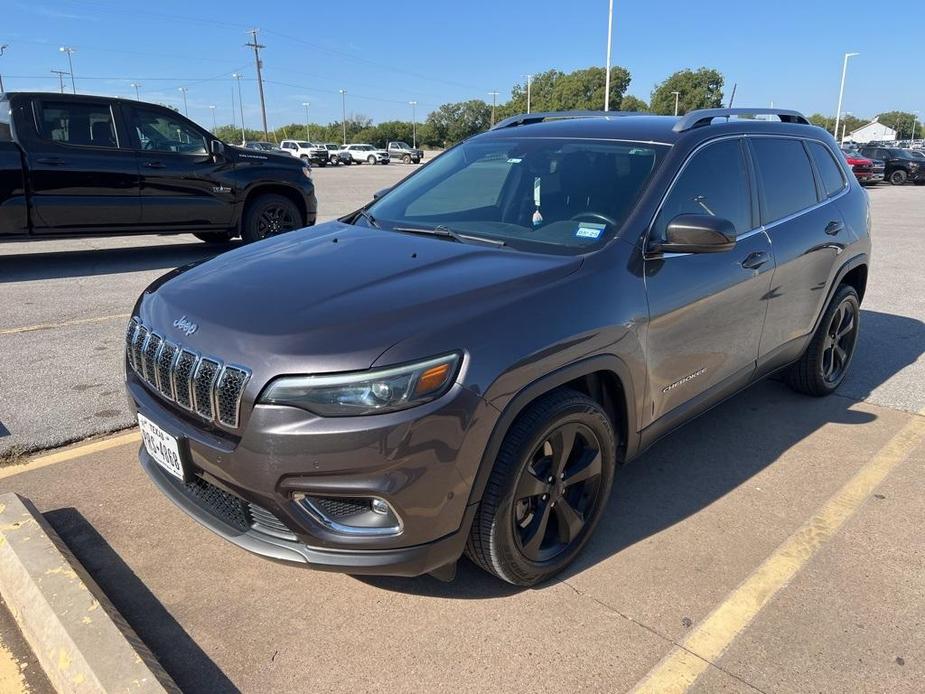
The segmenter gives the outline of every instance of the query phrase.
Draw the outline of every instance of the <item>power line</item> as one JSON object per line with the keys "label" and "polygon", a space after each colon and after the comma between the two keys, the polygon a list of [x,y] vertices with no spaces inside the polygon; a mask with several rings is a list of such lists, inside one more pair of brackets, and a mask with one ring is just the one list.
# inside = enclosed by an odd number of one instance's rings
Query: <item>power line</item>
{"label": "power line", "polygon": [[56,74],[58,76],[60,93],[63,94],[64,92],[64,75],[70,74],[66,71],[62,70],[57,70],[53,69],[49,72]]}

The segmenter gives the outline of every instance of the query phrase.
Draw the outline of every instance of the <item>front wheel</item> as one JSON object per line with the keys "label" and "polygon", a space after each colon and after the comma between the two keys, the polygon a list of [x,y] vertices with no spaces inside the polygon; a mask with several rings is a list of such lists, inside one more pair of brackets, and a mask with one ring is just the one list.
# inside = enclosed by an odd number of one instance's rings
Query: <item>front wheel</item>
{"label": "front wheel", "polygon": [[304,223],[300,211],[292,201],[282,195],[274,194],[264,194],[258,196],[247,205],[242,226],[242,237],[246,243],[252,242],[302,227]]}
{"label": "front wheel", "polygon": [[850,285],[840,285],[821,319],[818,327],[802,357],[788,371],[786,375],[788,385],[796,391],[813,396],[824,396],[833,393],[845,378],[854,353],[859,332],[860,313],[858,293]]}
{"label": "front wheel", "polygon": [[530,586],[550,578],[571,563],[587,542],[602,514],[612,487],[616,450],[616,436],[610,418],[597,402],[574,390],[562,389],[542,397],[520,414],[506,434],[475,517],[466,546],[466,554],[483,569],[512,584]]}
{"label": "front wheel", "polygon": [[402,156],[402,162],[405,164],[410,164],[412,160],[411,156],[407,154],[406,154]]}
{"label": "front wheel", "polygon": [[376,163],[376,157],[371,155],[367,158],[367,160],[368,164],[373,165],[377,164]]}
{"label": "front wheel", "polygon": [[905,170],[899,169],[890,174],[890,183],[894,185],[904,185],[907,181],[908,176]]}

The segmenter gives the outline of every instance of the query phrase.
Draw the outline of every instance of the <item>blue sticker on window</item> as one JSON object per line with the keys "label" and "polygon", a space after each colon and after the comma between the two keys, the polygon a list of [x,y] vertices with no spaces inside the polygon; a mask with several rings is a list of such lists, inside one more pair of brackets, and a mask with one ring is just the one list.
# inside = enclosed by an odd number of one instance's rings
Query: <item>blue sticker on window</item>
{"label": "blue sticker on window", "polygon": [[596,239],[600,237],[607,225],[591,223],[581,222],[580,223],[575,235],[580,238]]}

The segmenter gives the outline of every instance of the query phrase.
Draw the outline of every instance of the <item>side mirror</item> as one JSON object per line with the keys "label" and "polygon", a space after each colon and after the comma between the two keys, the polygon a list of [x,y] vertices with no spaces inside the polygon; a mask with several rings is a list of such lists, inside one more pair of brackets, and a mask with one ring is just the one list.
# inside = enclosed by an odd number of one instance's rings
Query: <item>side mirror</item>
{"label": "side mirror", "polygon": [[373,193],[373,200],[377,200],[383,196],[391,190],[391,187],[387,187],[377,191]]}
{"label": "side mirror", "polygon": [[212,139],[210,147],[211,153],[214,160],[218,161],[224,158],[224,154],[225,150],[224,145],[220,140]]}
{"label": "side mirror", "polygon": [[666,229],[664,241],[656,242],[651,250],[663,253],[706,253],[723,252],[733,249],[736,243],[736,230],[732,222],[724,218],[703,214],[682,214],[671,220]]}

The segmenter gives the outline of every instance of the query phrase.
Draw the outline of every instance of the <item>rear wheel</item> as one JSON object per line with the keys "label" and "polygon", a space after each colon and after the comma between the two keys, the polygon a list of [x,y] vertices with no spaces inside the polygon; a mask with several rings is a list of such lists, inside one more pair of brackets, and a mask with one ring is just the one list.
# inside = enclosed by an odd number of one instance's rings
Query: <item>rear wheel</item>
{"label": "rear wheel", "polygon": [[214,244],[225,244],[230,242],[235,237],[231,232],[225,231],[227,232],[201,232],[193,234],[196,238],[207,243]]}
{"label": "rear wheel", "polygon": [[796,391],[813,396],[825,396],[835,391],[844,379],[854,353],[859,332],[860,311],[858,295],[855,289],[848,285],[840,285],[836,291],[808,347],[798,362],[791,366],[786,375],[788,384]]}
{"label": "rear wheel", "polygon": [[376,163],[376,157],[372,155],[370,155],[367,159],[368,164],[373,165],[377,164]]}
{"label": "rear wheel", "polygon": [[264,238],[300,228],[305,225],[301,213],[295,204],[285,196],[274,194],[264,194],[258,196],[251,201],[246,208],[242,228],[242,238],[247,242],[253,242]]}
{"label": "rear wheel", "polygon": [[611,490],[615,462],[616,436],[608,415],[597,402],[574,390],[560,390],[543,397],[527,408],[516,420],[506,435],[475,517],[466,548],[467,555],[483,569],[512,584],[530,586],[550,578],[571,563],[586,543],[600,518]]}
{"label": "rear wheel", "polygon": [[907,181],[908,176],[905,170],[900,169],[896,169],[890,176],[890,183],[894,185],[904,185]]}
{"label": "rear wheel", "polygon": [[412,160],[411,156],[407,154],[406,154],[402,156],[402,162],[405,164],[410,164]]}

